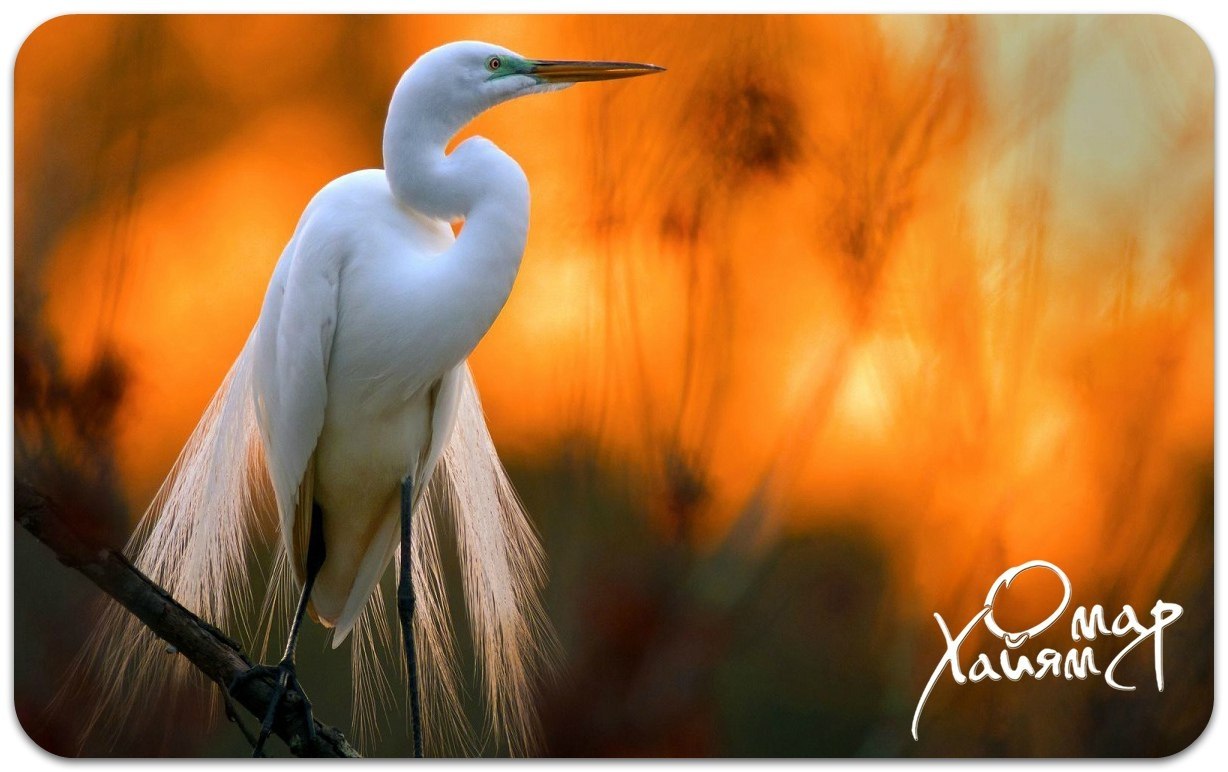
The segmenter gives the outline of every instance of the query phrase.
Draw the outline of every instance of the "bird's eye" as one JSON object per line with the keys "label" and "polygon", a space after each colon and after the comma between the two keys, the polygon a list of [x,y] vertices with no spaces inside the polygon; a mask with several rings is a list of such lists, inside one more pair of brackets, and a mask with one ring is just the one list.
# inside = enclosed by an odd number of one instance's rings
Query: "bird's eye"
{"label": "bird's eye", "polygon": [[493,72],[501,68],[502,63],[499,57],[495,56],[491,56],[487,61],[486,65],[488,70]]}

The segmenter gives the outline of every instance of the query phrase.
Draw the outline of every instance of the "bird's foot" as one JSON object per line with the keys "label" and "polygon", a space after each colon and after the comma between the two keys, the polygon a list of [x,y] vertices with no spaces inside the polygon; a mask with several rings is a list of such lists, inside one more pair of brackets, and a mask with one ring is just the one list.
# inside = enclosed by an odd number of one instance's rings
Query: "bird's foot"
{"label": "bird's foot", "polygon": [[262,757],[265,743],[273,731],[278,710],[283,703],[296,703],[302,711],[308,740],[314,743],[315,737],[314,717],[311,704],[298,681],[294,662],[290,659],[284,659],[277,666],[257,665],[237,675],[231,683],[228,691],[232,694],[239,685],[255,677],[270,676],[276,684],[273,696],[270,701],[258,735],[253,746],[252,757]]}

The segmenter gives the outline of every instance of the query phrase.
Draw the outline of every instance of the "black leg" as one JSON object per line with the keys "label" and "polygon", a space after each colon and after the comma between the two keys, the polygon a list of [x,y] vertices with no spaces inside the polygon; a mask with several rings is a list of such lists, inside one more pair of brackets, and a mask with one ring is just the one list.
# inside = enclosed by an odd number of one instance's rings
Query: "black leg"
{"label": "black leg", "polygon": [[263,756],[263,746],[274,728],[277,711],[284,700],[288,691],[296,692],[301,702],[309,737],[314,741],[314,720],[310,703],[297,680],[295,665],[295,654],[298,636],[313,586],[326,557],[326,552],[322,524],[322,511],[318,504],[313,503],[308,548],[305,564],[305,577],[304,586],[291,624],[283,657],[276,667],[255,666],[236,678],[230,688],[231,692],[238,683],[256,675],[267,674],[275,677],[277,685],[253,748],[253,756]]}
{"label": "black leg", "polygon": [[401,483],[401,516],[400,571],[397,596],[399,614],[405,649],[405,656],[409,681],[409,695],[414,757],[423,758],[419,688],[413,625],[415,603],[412,579],[411,520],[413,497],[413,481],[408,477]]}

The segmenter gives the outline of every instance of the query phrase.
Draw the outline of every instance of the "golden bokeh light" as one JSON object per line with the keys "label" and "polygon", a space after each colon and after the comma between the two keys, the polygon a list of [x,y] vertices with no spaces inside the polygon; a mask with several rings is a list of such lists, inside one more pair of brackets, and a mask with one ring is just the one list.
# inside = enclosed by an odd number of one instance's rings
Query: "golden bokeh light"
{"label": "golden bokeh light", "polygon": [[[29,38],[16,65],[19,176],[46,174],[54,142],[76,141],[113,160],[76,171],[100,179],[69,221],[35,225],[42,205],[18,184],[18,228],[50,230],[50,247],[16,260],[40,266],[45,318],[70,369],[86,369],[105,342],[127,361],[133,377],[117,439],[118,464],[134,514],[142,509],[253,325],[270,272],[305,203],[329,178],[379,162],[381,108],[399,72],[425,49],[454,38],[487,38],[531,55],[655,61],[670,68],[666,76],[521,100],[482,116],[467,132],[491,137],[524,166],[534,192],[529,247],[511,301],[472,359],[497,443],[515,460],[548,459],[578,436],[667,493],[679,464],[704,493],[698,540],[719,540],[755,495],[770,489],[776,526],[789,530],[832,519],[860,519],[908,555],[909,583],[934,600],[981,560],[1005,565],[1043,555],[1095,583],[1134,563],[1141,593],[1158,583],[1197,513],[1188,478],[1212,454],[1212,65],[1201,43],[1181,23],[1158,17],[987,18],[869,17],[415,17],[384,19],[188,17],[168,19],[157,52],[131,37],[132,19],[69,17],[50,21]],[[57,130],[65,103],[108,96],[61,65],[70,50],[80,72],[132,68],[121,87],[150,90],[115,107],[110,135]],[[192,99],[210,106],[214,118],[187,109]]]}

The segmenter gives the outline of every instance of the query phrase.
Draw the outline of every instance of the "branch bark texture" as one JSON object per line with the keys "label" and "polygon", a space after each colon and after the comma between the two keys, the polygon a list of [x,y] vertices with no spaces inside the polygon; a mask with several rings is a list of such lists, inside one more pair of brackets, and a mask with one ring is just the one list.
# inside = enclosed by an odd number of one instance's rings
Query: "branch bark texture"
{"label": "branch bark texture", "polygon": [[[119,552],[75,531],[50,499],[26,484],[17,481],[14,493],[15,521],[51,550],[61,563],[77,570],[123,606],[158,636],[172,646],[206,676],[224,689],[239,675],[251,669],[253,664],[241,651],[239,645],[215,627],[181,605],[162,588],[143,574]],[[299,695],[290,693],[279,714],[274,730],[295,755],[306,757],[355,757],[359,755],[336,728],[315,721],[313,739],[302,710],[295,704]],[[254,674],[238,683],[232,698],[260,720],[266,715],[276,687],[272,677]]]}

